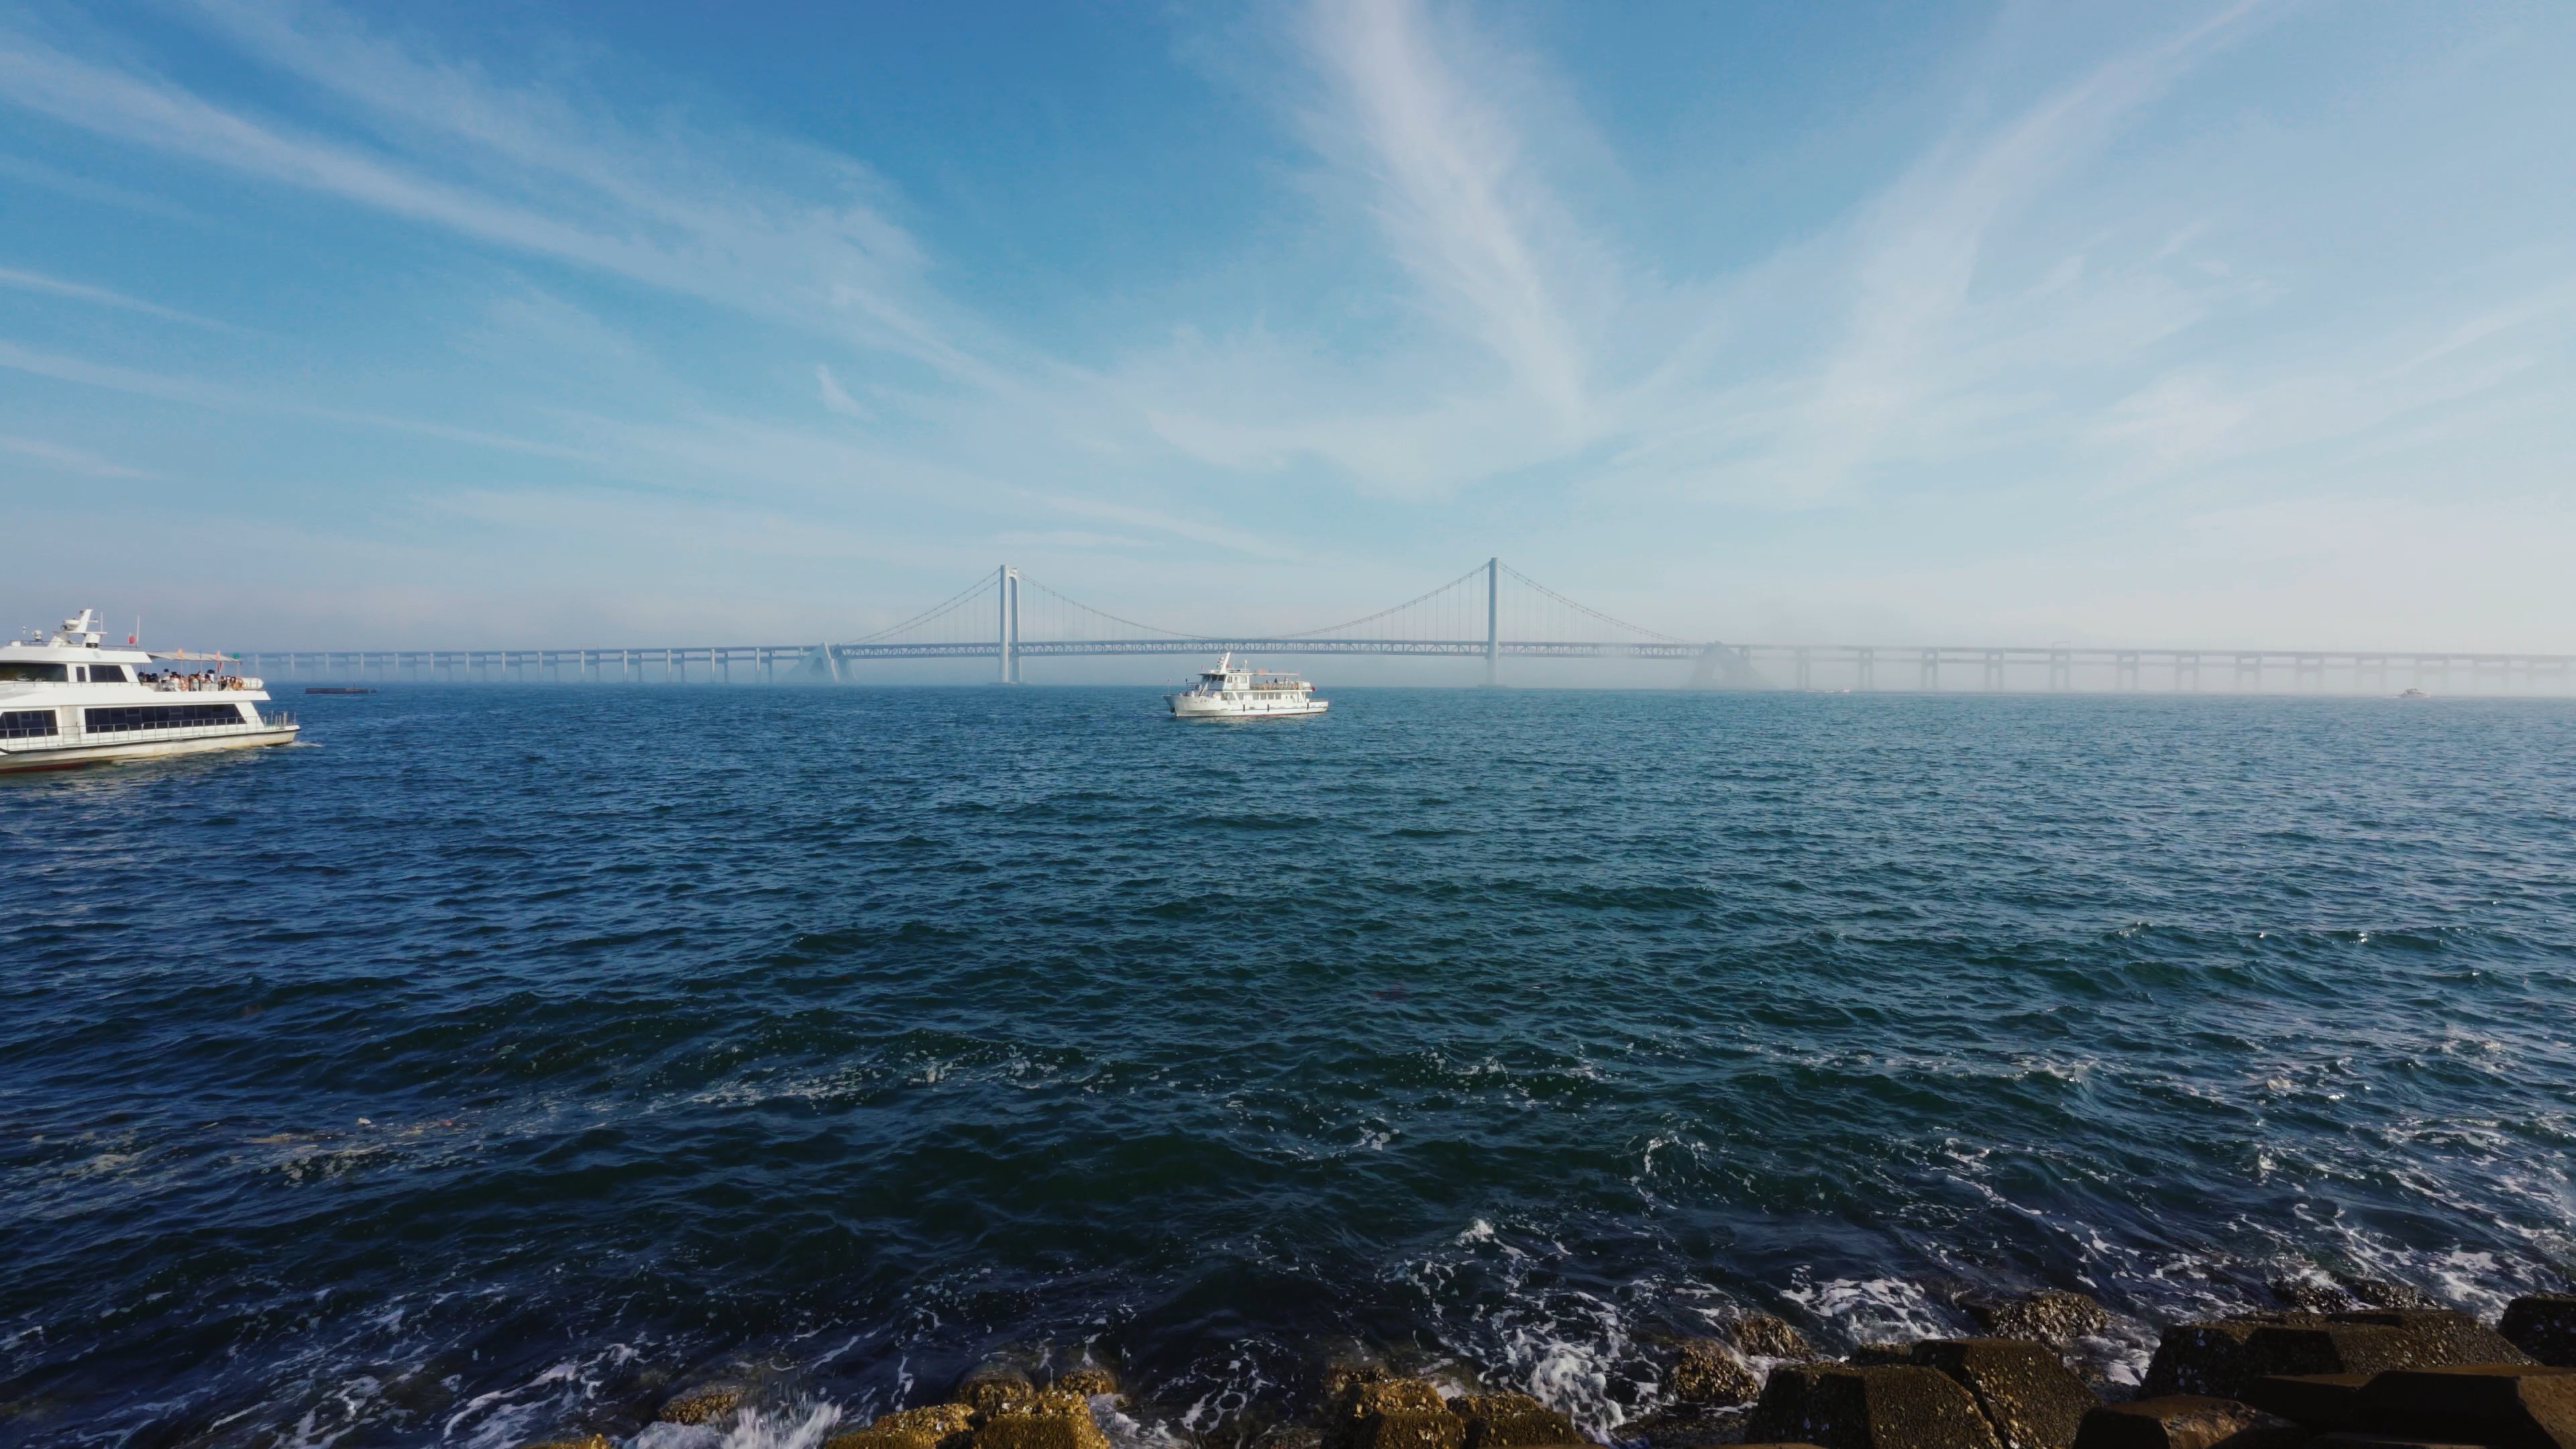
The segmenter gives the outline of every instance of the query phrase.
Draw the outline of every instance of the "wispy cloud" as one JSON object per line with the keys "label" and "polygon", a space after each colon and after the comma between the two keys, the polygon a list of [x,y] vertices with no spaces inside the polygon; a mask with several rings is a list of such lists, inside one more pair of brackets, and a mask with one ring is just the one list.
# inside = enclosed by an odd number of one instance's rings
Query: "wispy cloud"
{"label": "wispy cloud", "polygon": [[0,449],[37,460],[61,470],[88,477],[107,479],[150,479],[160,476],[150,471],[117,463],[85,450],[39,439],[0,434]]}
{"label": "wispy cloud", "polygon": [[223,328],[229,325],[102,287],[80,283],[25,270],[0,268],[0,285],[115,308],[194,325]]}

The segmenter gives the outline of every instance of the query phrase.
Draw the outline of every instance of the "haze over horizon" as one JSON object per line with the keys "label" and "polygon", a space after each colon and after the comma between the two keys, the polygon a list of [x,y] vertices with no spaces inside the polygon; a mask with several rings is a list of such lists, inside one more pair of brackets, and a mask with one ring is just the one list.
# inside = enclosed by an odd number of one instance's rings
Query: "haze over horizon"
{"label": "haze over horizon", "polygon": [[284,648],[778,642],[858,636],[943,599],[1003,561],[1096,606],[1186,631],[1299,629],[1401,601],[1492,554],[1593,607],[1680,636],[1737,640],[2576,651],[2576,95],[2576,6],[2347,4],[1586,7],[1552,3],[712,10],[689,6],[352,8],[177,1],[0,11],[0,501],[16,544],[0,595],[10,629],[93,605],[159,643]]}

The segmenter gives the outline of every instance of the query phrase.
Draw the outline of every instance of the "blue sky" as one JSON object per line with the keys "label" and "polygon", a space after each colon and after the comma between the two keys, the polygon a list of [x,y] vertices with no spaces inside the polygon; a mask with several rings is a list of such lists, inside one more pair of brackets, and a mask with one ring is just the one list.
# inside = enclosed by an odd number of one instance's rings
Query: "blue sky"
{"label": "blue sky", "polygon": [[1185,628],[1296,629],[1411,596],[1491,553],[1595,606],[1683,635],[1737,640],[2576,649],[2576,5],[2539,3],[1477,5],[1328,0],[1279,6],[44,5],[0,11],[0,498],[13,544],[0,591],[12,627],[93,603],[167,641],[236,647],[800,640],[858,634],[946,596],[1001,561],[1100,606]]}

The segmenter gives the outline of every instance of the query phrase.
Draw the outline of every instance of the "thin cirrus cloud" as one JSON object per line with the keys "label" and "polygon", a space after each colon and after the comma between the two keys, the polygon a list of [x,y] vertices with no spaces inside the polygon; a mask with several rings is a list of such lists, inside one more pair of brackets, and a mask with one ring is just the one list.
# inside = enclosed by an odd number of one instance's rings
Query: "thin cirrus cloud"
{"label": "thin cirrus cloud", "polygon": [[[659,547],[701,565],[718,539],[750,580],[760,545],[801,527],[947,566],[996,545],[1312,568],[1359,524],[1426,535],[1504,495],[1527,514],[1527,538],[1610,560],[1594,518],[1670,514],[1719,546],[1748,519],[1866,514],[1925,496],[2002,518],[2039,500],[2150,515],[2175,534],[2271,497],[2292,517],[2356,485],[2402,490],[2432,450],[2512,445],[2481,477],[2509,492],[2566,432],[2550,419],[2576,294],[2547,250],[2455,241],[2456,265],[2342,309],[2286,305],[2327,275],[2279,238],[2319,227],[2264,197],[2262,165],[2332,153],[2334,123],[2261,121],[2260,93],[2209,101],[2213,79],[2287,27],[2341,23],[2281,0],[2231,0],[2086,30],[2018,71],[1973,53],[1921,108],[1943,122],[1831,177],[1831,202],[1752,247],[1695,249],[1670,235],[1730,219],[1722,187],[1679,221],[1646,222],[1583,174],[1640,139],[1583,111],[1619,79],[1575,64],[1492,11],[1412,0],[1315,0],[1269,12],[1225,74],[1238,102],[1299,147],[1275,191],[1329,245],[1205,258],[1209,273],[1255,267],[1275,305],[1229,311],[1182,287],[1141,293],[1078,336],[1039,333],[976,286],[945,218],[862,156],[721,120],[722,102],[647,107],[618,85],[502,78],[467,45],[325,7],[202,0],[167,12],[244,63],[224,88],[150,65],[151,47],[0,20],[0,101],[168,168],[308,197],[414,234],[452,288],[509,297],[438,333],[480,364],[431,379],[419,410],[204,361],[138,363],[10,327],[0,369],[183,408],[439,436],[530,462],[504,478],[441,479],[423,465],[405,486],[472,494],[477,506],[420,514],[504,525],[512,492],[534,517],[575,517],[607,491],[649,496]],[[0,270],[0,288],[208,330],[159,286],[115,287],[33,262]],[[14,455],[69,470],[122,448],[44,454],[13,443]],[[1985,46],[1997,55],[2035,12],[2004,6]],[[1360,320],[1320,320],[1337,288],[1369,292]],[[2385,184],[2430,186],[2392,160]]]}

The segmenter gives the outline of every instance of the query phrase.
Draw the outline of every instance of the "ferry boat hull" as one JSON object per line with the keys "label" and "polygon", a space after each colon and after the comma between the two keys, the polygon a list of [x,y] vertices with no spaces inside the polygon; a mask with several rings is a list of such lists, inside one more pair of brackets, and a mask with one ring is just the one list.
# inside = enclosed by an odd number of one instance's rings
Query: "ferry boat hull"
{"label": "ferry boat hull", "polygon": [[1271,702],[1266,701],[1218,702],[1182,695],[1171,696],[1171,712],[1179,718],[1216,720],[1269,717],[1319,715],[1326,712],[1330,701],[1317,699]]}
{"label": "ferry boat hull", "polygon": [[194,738],[180,737],[106,741],[93,739],[46,746],[22,747],[0,746],[0,773],[69,769],[134,760],[209,752],[293,744],[301,727],[293,724],[223,727],[222,732]]}

